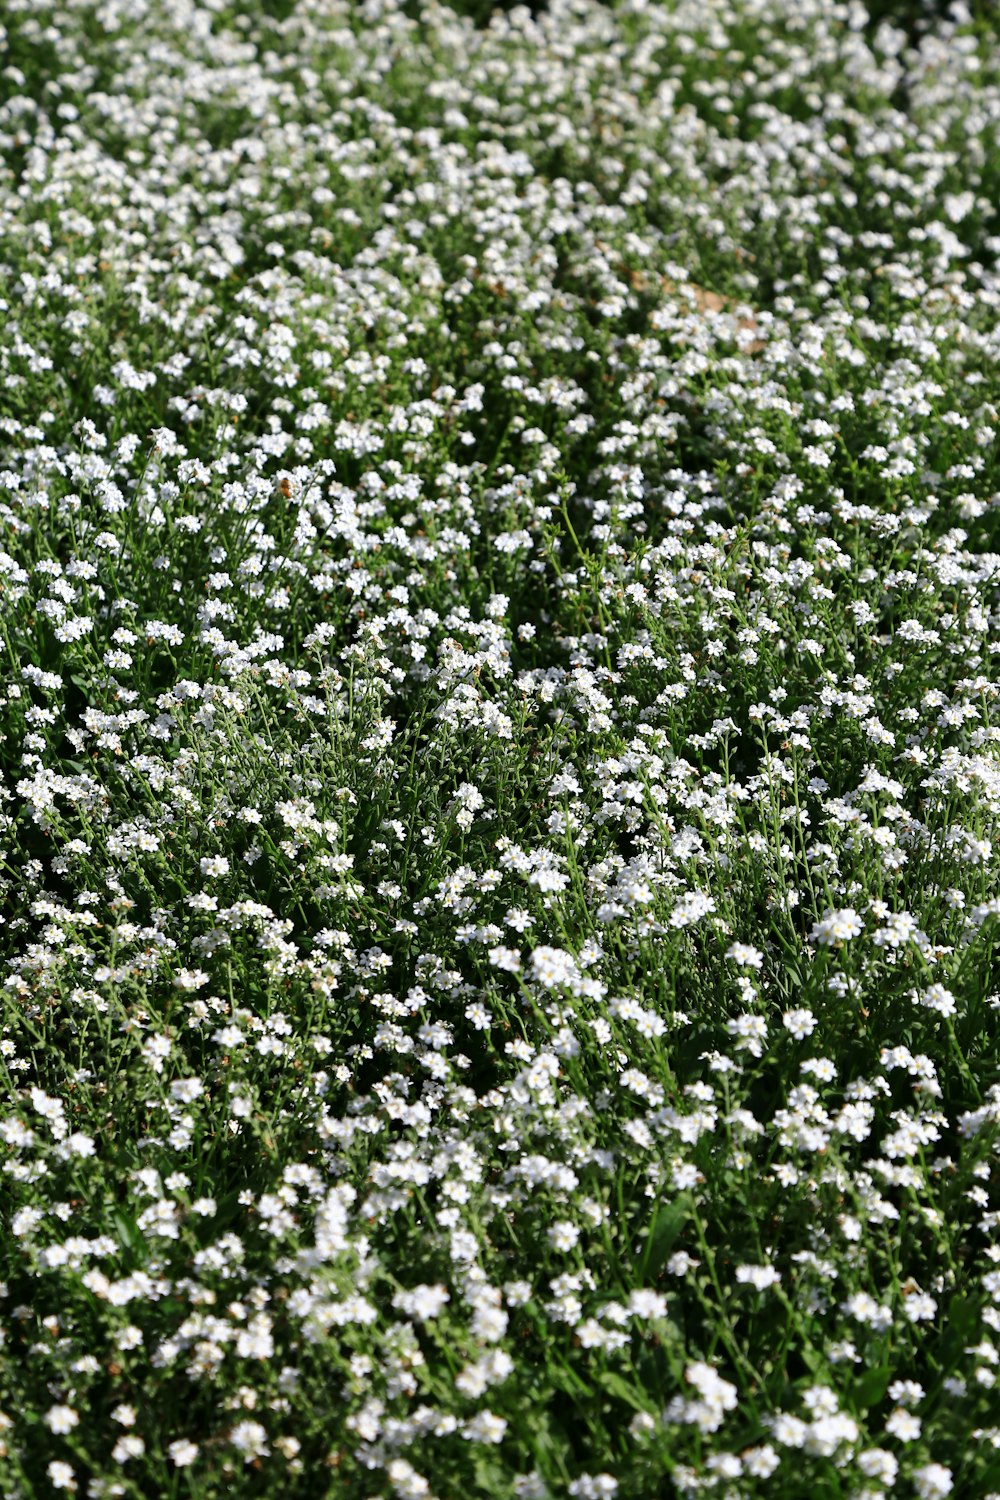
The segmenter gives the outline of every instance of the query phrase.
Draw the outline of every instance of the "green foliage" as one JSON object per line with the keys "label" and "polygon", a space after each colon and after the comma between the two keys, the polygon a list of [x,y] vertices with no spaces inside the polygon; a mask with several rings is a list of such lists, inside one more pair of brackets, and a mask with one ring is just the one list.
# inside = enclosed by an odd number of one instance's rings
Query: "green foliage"
{"label": "green foliage", "polygon": [[1,1183],[0,1495],[315,1500],[536,1500],[715,1496],[986,1497],[997,1488],[999,977],[994,869],[999,846],[997,333],[1000,71],[990,8],[783,0],[552,0],[547,8],[335,0],[226,3],[6,0],[0,105],[0,948]]}

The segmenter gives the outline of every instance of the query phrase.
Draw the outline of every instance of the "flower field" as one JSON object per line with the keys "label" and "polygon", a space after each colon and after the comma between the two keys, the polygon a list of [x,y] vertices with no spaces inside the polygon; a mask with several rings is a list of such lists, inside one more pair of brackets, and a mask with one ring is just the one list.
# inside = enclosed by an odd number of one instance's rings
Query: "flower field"
{"label": "flower field", "polygon": [[1000,1485],[1000,34],[990,5],[912,0],[552,0],[544,10],[393,0],[1,0],[0,67],[0,1496],[148,1500],[882,1500],[998,1500]]}

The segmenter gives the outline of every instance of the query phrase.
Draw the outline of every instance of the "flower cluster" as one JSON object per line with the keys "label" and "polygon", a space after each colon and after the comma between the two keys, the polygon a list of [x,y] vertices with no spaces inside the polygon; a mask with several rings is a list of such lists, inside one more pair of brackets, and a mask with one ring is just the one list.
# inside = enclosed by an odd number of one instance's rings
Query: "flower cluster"
{"label": "flower cluster", "polygon": [[0,1242],[0,1492],[5,1496],[490,1500],[986,1496],[1000,1492],[1000,985],[994,857],[1000,849],[1000,379],[1000,53],[972,8],[838,0],[561,0],[479,16],[429,0],[6,0],[0,20],[0,626],[5,665],[0,691],[0,1145],[6,1230]]}

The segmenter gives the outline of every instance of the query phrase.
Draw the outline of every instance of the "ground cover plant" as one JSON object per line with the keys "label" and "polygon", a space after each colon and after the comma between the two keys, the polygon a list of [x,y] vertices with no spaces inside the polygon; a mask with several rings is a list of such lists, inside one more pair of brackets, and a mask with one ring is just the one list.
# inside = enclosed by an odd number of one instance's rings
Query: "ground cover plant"
{"label": "ground cover plant", "polygon": [[1000,47],[986,8],[830,0],[554,0],[537,14],[394,0],[4,0],[0,10],[0,957],[0,1495],[49,1496],[654,1500],[665,1496],[981,1499],[1000,1493],[1000,1002],[998,846]]}

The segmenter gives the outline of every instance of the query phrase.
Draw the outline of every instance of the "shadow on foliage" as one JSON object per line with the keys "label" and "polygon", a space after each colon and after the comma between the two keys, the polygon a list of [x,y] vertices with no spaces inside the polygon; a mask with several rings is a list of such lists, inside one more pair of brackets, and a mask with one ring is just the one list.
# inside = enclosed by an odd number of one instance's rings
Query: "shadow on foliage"
{"label": "shadow on foliage", "polygon": [[[869,28],[873,30],[885,21],[905,31],[910,44],[918,42],[921,36],[938,23],[949,18],[953,9],[953,0],[867,0]],[[452,9],[471,18],[477,26],[486,26],[496,12],[509,11],[520,5],[535,16],[549,9],[548,0],[448,0]],[[966,0],[961,8],[967,11],[977,23],[995,28],[1000,21],[1000,4],[995,0]],[[621,0],[599,0],[614,10]],[[673,0],[651,0],[669,6]],[[419,10],[419,0],[413,0],[413,10]]]}

